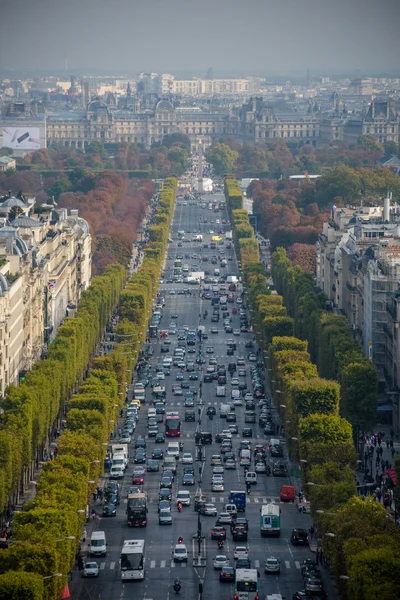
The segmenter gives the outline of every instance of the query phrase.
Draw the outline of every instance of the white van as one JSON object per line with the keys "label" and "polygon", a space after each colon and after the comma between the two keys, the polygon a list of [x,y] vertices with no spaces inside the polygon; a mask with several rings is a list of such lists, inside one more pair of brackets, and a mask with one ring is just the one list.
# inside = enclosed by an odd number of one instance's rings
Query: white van
{"label": "white van", "polygon": [[220,418],[226,418],[226,415],[231,412],[231,408],[229,404],[220,404],[219,412],[220,414]]}
{"label": "white van", "polygon": [[177,502],[181,502],[182,505],[190,505],[191,500],[190,493],[189,491],[185,490],[179,490],[177,494],[176,499]]}
{"label": "white van", "polygon": [[179,443],[177,442],[169,442],[167,448],[167,456],[170,457],[175,457],[175,459],[178,459],[179,457]]}
{"label": "white van", "polygon": [[123,479],[125,471],[125,469],[123,465],[115,465],[111,467],[110,474],[110,478],[113,479]]}
{"label": "white van", "polygon": [[165,367],[170,368],[172,364],[172,357],[168,356],[170,357],[165,357],[163,360],[163,367]]}
{"label": "white van", "polygon": [[148,418],[156,417],[156,409],[154,408],[149,408],[148,411]]}
{"label": "white van", "polygon": [[106,535],[104,531],[97,531],[92,533],[90,541],[89,552],[90,556],[106,556]]}
{"label": "white van", "polygon": [[219,397],[225,397],[226,395],[226,390],[225,386],[217,386],[216,392],[216,396]]}
{"label": "white van", "polygon": [[175,475],[177,471],[176,460],[175,456],[165,456],[164,458],[163,465],[164,469],[168,469],[172,470]]}
{"label": "white van", "polygon": [[237,508],[235,504],[226,504],[224,509],[225,511],[226,512],[236,517],[237,515]]}
{"label": "white van", "polygon": [[250,471],[246,473],[245,480],[246,483],[255,484],[257,483],[257,473],[255,472],[250,472]]}

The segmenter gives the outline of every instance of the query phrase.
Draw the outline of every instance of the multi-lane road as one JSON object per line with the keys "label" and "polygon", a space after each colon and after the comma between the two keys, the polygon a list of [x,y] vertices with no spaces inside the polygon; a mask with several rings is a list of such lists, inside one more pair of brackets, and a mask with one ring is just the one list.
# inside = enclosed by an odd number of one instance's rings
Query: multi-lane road
{"label": "multi-lane road", "polygon": [[[181,595],[188,599],[198,599],[199,580],[203,581],[203,598],[210,600],[227,600],[233,598],[233,583],[219,583],[219,572],[213,569],[213,559],[217,553],[217,541],[211,541],[210,532],[216,518],[201,516],[202,532],[205,536],[206,559],[205,566],[198,567],[193,564],[194,537],[197,527],[197,516],[192,506],[184,506],[180,514],[172,502],[173,526],[160,526],[158,520],[158,497],[160,473],[146,473],[144,489],[148,492],[149,500],[148,524],[146,528],[128,528],[126,521],[126,491],[131,482],[133,459],[122,482],[121,501],[115,518],[102,518],[88,527],[89,536],[92,528],[105,531],[107,536],[107,556],[98,560],[100,567],[100,576],[92,581],[81,578],[76,570],[71,586],[72,597],[82,600],[97,599],[116,600],[128,598],[163,600],[176,596],[171,586],[177,576],[182,583]],[[301,562],[311,554],[307,547],[292,546],[289,540],[293,527],[309,528],[311,524],[309,515],[300,514],[295,504],[281,504],[281,536],[277,538],[262,538],[260,534],[260,508],[267,498],[272,498],[279,502],[280,485],[290,482],[285,478],[276,478],[261,474],[249,497],[245,514],[249,521],[249,558],[260,573],[260,598],[276,593],[289,600],[296,591],[303,588],[300,570]],[[223,201],[223,194],[204,195],[207,208],[202,208],[200,203],[177,201],[165,270],[171,271],[177,254],[183,254],[182,264],[197,265],[200,272],[206,269],[212,272],[217,265],[202,261],[201,257],[217,255],[219,250],[210,249],[211,231],[230,230],[226,209],[217,213],[208,209],[208,201]],[[206,326],[208,337],[202,347],[213,346],[213,354],[205,354],[206,359],[212,356],[225,365],[233,359],[226,354],[227,339],[234,336],[225,333],[222,323],[211,323],[211,302],[200,297],[198,286],[190,286],[192,296],[177,294],[185,285],[180,283],[166,283],[166,278],[159,288],[165,300],[160,329],[168,329],[173,315],[178,315],[177,322],[178,328],[197,329],[199,324]],[[219,454],[220,445],[215,443],[215,434],[227,428],[226,420],[220,419],[218,409],[221,399],[216,397],[216,382],[202,383],[201,430],[213,432],[213,445],[204,447],[206,459],[203,463],[202,490],[210,502],[215,502],[219,512],[227,501],[231,489],[245,489],[243,468],[225,471],[225,492],[211,492],[212,467],[210,463],[211,454]],[[123,541],[131,538],[146,539],[146,575],[143,581],[122,583],[120,574],[119,559]],[[172,386],[180,369],[173,367],[163,383],[167,389],[166,410],[178,410],[181,416],[184,451],[196,456],[195,436],[199,406],[195,404],[196,422],[184,422],[183,397],[173,395]],[[134,454],[134,441],[139,435],[146,438],[148,458],[154,446],[166,450],[167,444],[155,444],[154,438],[147,439],[147,409],[152,405],[151,386],[146,389],[146,404],[141,406],[139,422],[130,446],[130,456]],[[247,385],[251,391],[250,370],[245,342],[254,337],[250,331],[234,337],[238,347],[235,356],[246,356]],[[179,536],[184,537],[189,553],[188,564],[173,564],[172,553]],[[264,575],[264,562],[267,556],[274,556],[281,561],[281,575]],[[233,447],[236,455],[244,425],[244,408],[237,406],[236,411],[239,434],[233,436]],[[233,249],[224,248],[228,266],[220,270],[236,276],[238,271]],[[177,233],[184,229],[186,239],[190,240],[194,232],[203,234],[203,242],[185,242],[178,247]],[[153,338],[154,353],[151,359],[152,368],[162,361],[161,343]],[[236,545],[228,531],[224,551],[234,566],[233,551]],[[257,422],[253,427],[253,444],[268,442]],[[179,462],[178,471],[173,486],[173,501],[177,491],[182,488],[182,466]],[[196,486],[187,487],[193,498],[199,482],[199,462],[195,461]],[[213,420],[207,419],[206,408],[211,405],[218,410]],[[196,341],[196,354],[186,354],[186,360],[196,360],[199,341]],[[234,330],[239,328],[239,315],[232,316]],[[177,343],[176,336],[171,336],[171,355]],[[202,376],[200,371],[198,381],[189,382],[199,387]],[[211,326],[218,326],[218,334],[211,334]],[[227,395],[230,395],[230,377],[228,373]],[[95,507],[101,514],[101,506],[99,502]],[[230,312],[237,304],[228,304]],[[203,313],[207,308],[208,316],[203,320]],[[185,379],[189,379],[189,373],[185,372]],[[200,258],[191,258],[196,253]],[[222,224],[214,223],[217,218]]]}

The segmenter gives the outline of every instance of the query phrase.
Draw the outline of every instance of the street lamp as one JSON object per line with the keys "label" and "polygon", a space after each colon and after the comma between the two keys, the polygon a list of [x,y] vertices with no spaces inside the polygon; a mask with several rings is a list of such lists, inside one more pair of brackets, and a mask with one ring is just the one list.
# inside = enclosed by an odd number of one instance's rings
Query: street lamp
{"label": "street lamp", "polygon": [[340,577],[339,575],[339,579],[346,581],[350,580],[351,578],[349,576],[345,575],[341,575]]}
{"label": "street lamp", "polygon": [[54,573],[56,574],[51,574],[53,575],[43,577],[44,580],[57,577],[62,577],[62,573]]}
{"label": "street lamp", "polygon": [[334,516],[338,514],[337,512],[331,512],[320,509],[315,512],[319,514],[324,514],[332,516]]}
{"label": "street lamp", "polygon": [[325,535],[332,538],[336,537],[336,534],[335,534],[331,532],[327,532]]}
{"label": "street lamp", "polygon": [[293,436],[290,438],[294,441],[298,441],[298,438]]}
{"label": "street lamp", "polygon": [[[287,405],[283,404],[278,405],[282,408],[286,408],[286,406]],[[280,392],[278,393],[282,393],[278,390],[277,389],[277,393]]]}

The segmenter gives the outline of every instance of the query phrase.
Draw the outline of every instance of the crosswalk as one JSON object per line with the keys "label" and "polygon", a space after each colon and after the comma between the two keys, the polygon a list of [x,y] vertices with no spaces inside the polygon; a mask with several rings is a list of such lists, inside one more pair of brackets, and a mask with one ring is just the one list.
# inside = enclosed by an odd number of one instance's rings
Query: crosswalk
{"label": "crosswalk", "polygon": [[[264,497],[250,496],[252,497],[247,497],[246,502],[248,504],[267,504],[273,502],[278,503],[282,503],[279,496],[269,497]],[[229,502],[229,498],[222,496],[216,497],[210,497],[210,502],[214,504],[224,504]],[[153,498],[149,497],[149,503],[158,504],[159,501],[158,498]],[[124,504],[127,504],[128,501],[126,497],[123,501]],[[288,503],[284,503],[288,506],[295,506],[294,504]]]}
{"label": "crosswalk", "polygon": [[[153,569],[176,568],[184,568],[191,567],[191,563],[190,558],[187,562],[177,563],[170,559],[158,561],[154,560],[147,561],[147,568]],[[300,561],[290,561],[286,560],[281,562],[281,569],[285,569],[287,570],[294,569],[301,570],[301,565]],[[114,570],[119,568],[119,564],[114,561],[109,562],[107,561],[103,561],[99,564],[99,568],[101,571],[108,570]],[[255,560],[251,562],[255,569],[263,568],[263,562],[259,560]]]}

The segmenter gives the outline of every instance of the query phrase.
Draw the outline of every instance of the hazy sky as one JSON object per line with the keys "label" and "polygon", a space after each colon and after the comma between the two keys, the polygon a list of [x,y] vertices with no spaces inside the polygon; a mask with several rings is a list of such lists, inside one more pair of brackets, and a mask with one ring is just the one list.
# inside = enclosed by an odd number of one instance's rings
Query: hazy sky
{"label": "hazy sky", "polygon": [[105,72],[122,71],[133,74],[142,71],[171,72],[204,72],[213,66],[215,76],[230,72],[243,73],[256,72],[263,74],[300,70],[323,71],[360,69],[364,71],[391,70],[399,68],[400,44],[400,0],[69,0],[0,0],[0,68],[64,70],[67,56],[69,73],[76,69],[99,69]]}

